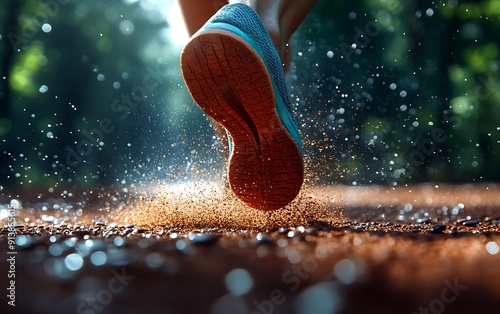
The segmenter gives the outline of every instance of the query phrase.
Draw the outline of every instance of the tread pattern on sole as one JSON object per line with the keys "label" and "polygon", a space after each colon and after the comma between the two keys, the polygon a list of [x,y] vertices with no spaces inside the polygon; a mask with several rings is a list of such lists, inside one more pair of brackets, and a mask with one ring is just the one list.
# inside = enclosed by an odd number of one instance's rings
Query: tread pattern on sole
{"label": "tread pattern on sole", "polygon": [[228,130],[233,141],[233,150],[230,157],[228,169],[228,180],[233,193],[241,200],[252,207],[264,210],[276,209],[284,206],[294,199],[299,192],[303,182],[303,161],[299,148],[281,123],[275,108],[275,97],[270,76],[263,61],[251,46],[234,34],[223,30],[200,32],[195,35],[184,49],[181,56],[181,66],[183,77],[194,100],[204,112]]}

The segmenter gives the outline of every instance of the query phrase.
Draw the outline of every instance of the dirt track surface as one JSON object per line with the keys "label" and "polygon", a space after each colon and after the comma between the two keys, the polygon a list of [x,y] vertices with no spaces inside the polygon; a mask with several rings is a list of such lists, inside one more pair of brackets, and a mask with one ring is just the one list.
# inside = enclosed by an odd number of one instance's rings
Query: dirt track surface
{"label": "dirt track surface", "polygon": [[[196,185],[160,187],[140,193],[123,189],[110,192],[105,189],[84,192],[40,191],[27,194],[2,191],[0,204],[23,205],[16,212],[16,309],[20,313],[363,313],[497,313],[500,296],[500,187],[493,185],[455,186],[418,186],[395,188],[338,186],[306,189],[291,206],[274,212],[254,211],[240,204],[227,193],[212,186]],[[13,251],[8,247],[9,228],[5,225],[1,233],[0,249],[5,252]],[[0,267],[5,273],[0,281],[2,287],[8,288],[8,260],[2,257]],[[3,296],[0,309],[12,310]]]}

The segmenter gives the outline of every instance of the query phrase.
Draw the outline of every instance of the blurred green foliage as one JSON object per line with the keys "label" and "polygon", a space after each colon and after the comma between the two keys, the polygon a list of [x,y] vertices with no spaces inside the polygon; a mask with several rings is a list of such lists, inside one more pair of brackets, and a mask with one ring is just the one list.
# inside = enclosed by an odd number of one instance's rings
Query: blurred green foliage
{"label": "blurred green foliage", "polygon": [[[317,114],[308,116],[304,134],[314,142],[322,141],[318,134],[324,134],[329,144],[321,143],[313,146],[314,165],[323,169],[328,182],[396,184],[427,181],[459,183],[483,181],[498,181],[500,177],[500,84],[499,65],[500,1],[424,1],[366,0],[353,2],[320,1],[315,9],[315,17],[308,20],[299,33],[295,45],[300,46],[301,54],[295,58],[297,69],[293,84],[295,93],[303,100],[300,106],[314,107]],[[316,65],[315,71],[310,72],[312,65]],[[322,162],[317,156],[326,156]]]}
{"label": "blurred green foliage", "polygon": [[[310,172],[324,183],[395,184],[428,181],[457,183],[462,182],[497,181],[500,177],[500,83],[499,67],[500,0],[471,1],[446,0],[440,1],[367,0],[350,2],[320,0],[291,41],[293,60],[288,79],[305,145]],[[169,40],[167,34],[170,29],[165,11],[174,1],[123,0],[106,3],[95,0],[74,1],[70,0],[14,0],[0,3],[0,186],[21,185],[44,186],[65,185],[128,184],[157,179],[220,178],[224,173],[221,149],[209,122],[193,103],[183,84],[179,68],[180,47]]]}

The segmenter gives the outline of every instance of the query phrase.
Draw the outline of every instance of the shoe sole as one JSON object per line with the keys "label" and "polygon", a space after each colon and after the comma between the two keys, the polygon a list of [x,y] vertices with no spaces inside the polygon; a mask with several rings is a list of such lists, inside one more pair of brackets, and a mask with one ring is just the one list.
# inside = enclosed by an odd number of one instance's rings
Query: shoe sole
{"label": "shoe sole", "polygon": [[225,30],[210,30],[197,33],[184,48],[181,57],[181,66],[183,77],[194,100],[203,111],[230,132],[234,147],[229,158],[228,173],[229,184],[234,194],[242,201],[251,207],[263,210],[271,210],[281,208],[293,200],[299,192],[303,183],[304,173],[302,155],[298,146],[281,122],[275,107],[276,101],[272,81],[265,64],[253,47],[237,35]]}

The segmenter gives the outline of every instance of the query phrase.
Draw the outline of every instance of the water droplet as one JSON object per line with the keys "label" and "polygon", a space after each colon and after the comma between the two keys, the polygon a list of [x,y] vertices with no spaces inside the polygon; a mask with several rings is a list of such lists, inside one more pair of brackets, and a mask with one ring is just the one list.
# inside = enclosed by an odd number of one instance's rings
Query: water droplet
{"label": "water droplet", "polygon": [[197,244],[210,244],[218,240],[221,236],[220,234],[216,234],[194,233],[189,233],[188,238],[192,243]]}
{"label": "water droplet", "polygon": [[56,243],[55,243],[51,245],[50,245],[48,249],[50,255],[54,256],[55,257],[59,256],[63,253],[63,249],[61,245]]}
{"label": "water droplet", "polygon": [[156,253],[151,253],[146,257],[145,262],[150,268],[157,268],[161,266],[164,260],[162,256],[160,254]]}
{"label": "water droplet", "polygon": [[107,261],[107,257],[105,253],[101,251],[97,251],[93,253],[92,253],[90,257],[90,260],[92,264],[96,266],[100,266],[104,265]]}
{"label": "water droplet", "polygon": [[52,30],[52,26],[50,24],[46,23],[44,23],[41,28],[43,32],[48,33]]}
{"label": "water droplet", "polygon": [[187,244],[186,241],[181,239],[182,240],[178,240],[175,245],[178,250],[181,251],[185,250],[187,248]]}
{"label": "water droplet", "polygon": [[25,248],[26,247],[28,247],[34,242],[31,236],[24,235],[20,235],[15,238],[15,242],[17,246]]}
{"label": "water droplet", "polygon": [[253,280],[248,271],[239,268],[231,271],[226,275],[224,280],[226,287],[231,294],[239,296],[243,295],[249,291],[250,291],[253,285]]}
{"label": "water droplet", "polygon": [[[41,85],[39,89],[39,92],[42,93],[46,93],[48,91],[48,87],[45,85]],[[34,117],[34,114],[31,116]]]}
{"label": "water droplet", "polygon": [[337,278],[344,284],[348,285],[353,283],[356,281],[357,273],[356,266],[354,262],[350,260],[346,259],[340,261],[335,265],[334,269],[334,273]]}
{"label": "water droplet", "polygon": [[65,266],[70,270],[73,271],[79,270],[83,265],[83,261],[82,257],[79,254],[73,253],[67,256],[64,261]]}
{"label": "water droplet", "polygon": [[309,313],[317,313],[330,314],[337,313],[341,305],[341,299],[337,291],[336,283],[328,282],[317,284],[305,290],[297,297],[295,305],[296,313],[302,314]]}
{"label": "water droplet", "polygon": [[135,29],[135,27],[133,23],[131,21],[127,20],[124,20],[120,22],[119,27],[120,32],[125,35],[129,35],[133,33]]}
{"label": "water droplet", "polygon": [[116,237],[113,241],[114,245],[120,247],[118,246],[123,246],[125,242],[123,238],[119,237]]}
{"label": "water droplet", "polygon": [[497,243],[493,241],[486,243],[486,249],[489,254],[494,255],[498,254],[499,250],[500,251],[499,247]]}

